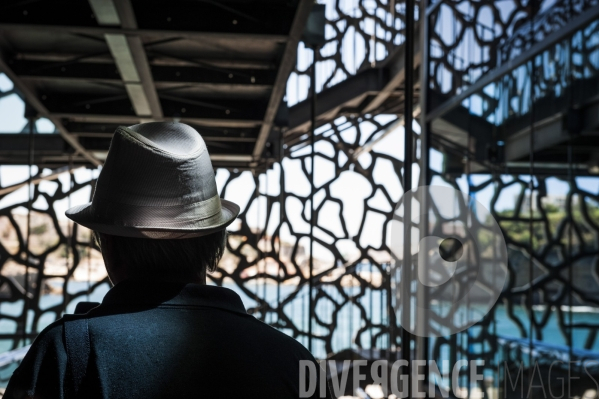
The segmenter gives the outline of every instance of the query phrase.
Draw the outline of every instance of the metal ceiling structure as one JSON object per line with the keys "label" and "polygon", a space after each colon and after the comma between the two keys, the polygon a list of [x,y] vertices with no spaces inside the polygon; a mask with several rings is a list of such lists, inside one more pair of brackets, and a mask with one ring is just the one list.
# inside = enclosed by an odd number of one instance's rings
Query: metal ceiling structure
{"label": "metal ceiling structure", "polygon": [[[62,0],[50,2],[9,0],[0,4],[0,68],[14,83],[16,92],[27,103],[27,118],[47,117],[61,135],[36,135],[34,163],[46,167],[57,167],[68,163],[98,166],[106,155],[113,132],[118,125],[129,125],[150,121],[180,121],[196,128],[206,141],[215,167],[260,169],[268,165],[272,156],[269,141],[278,139],[281,128],[287,124],[287,107],[283,99],[288,77],[295,64],[296,50],[313,3],[309,0],[283,1],[272,0],[219,2],[210,0],[187,1],[173,0],[165,10],[164,2],[133,0]],[[27,164],[29,146],[24,135],[16,132],[0,136],[0,159],[3,164]]]}
{"label": "metal ceiling structure", "polygon": [[[231,284],[253,302],[247,311],[305,344],[318,357],[336,361],[404,358],[445,360],[482,359],[487,379],[466,387],[471,392],[500,397],[507,377],[499,372],[501,362],[541,361],[595,359],[598,349],[599,178],[599,104],[599,5],[597,0],[471,1],[433,1],[419,14],[420,36],[402,23],[412,13],[403,2],[360,0],[354,8],[341,9],[342,0],[330,1],[326,51],[314,51],[320,82],[305,92],[318,92],[316,100],[298,93],[288,109],[282,102],[287,82],[314,75],[309,62],[294,67],[297,44],[313,2],[174,1],[167,12],[157,8],[158,1],[54,1],[74,6],[58,20],[47,21],[55,11],[35,0],[13,1],[0,5],[2,67],[28,104],[28,117],[47,116],[62,134],[0,134],[0,164],[70,165],[0,189],[0,198],[30,184],[30,197],[0,209],[14,230],[13,253],[6,239],[0,245],[4,301],[25,303],[19,315],[1,309],[1,317],[14,322],[14,329],[0,336],[13,349],[35,337],[47,319],[54,320],[77,301],[109,283],[104,275],[72,293],[64,288],[75,272],[91,266],[92,241],[79,239],[76,224],[65,234],[53,205],[96,183],[71,178],[50,193],[37,182],[57,179],[60,172],[101,162],[115,126],[149,120],[180,120],[196,127],[205,137],[216,167],[230,168],[220,194],[230,200],[245,186],[249,198],[228,238],[231,257],[208,277],[216,285]],[[409,272],[400,281],[388,261],[392,248],[379,227],[391,225],[400,193],[418,179],[421,185],[437,184],[458,188],[483,201],[491,216],[474,213],[467,230],[459,217],[441,213],[444,198],[419,203],[430,207],[430,227],[419,226],[419,235],[452,230],[488,238],[489,218],[497,219],[508,248],[508,279],[499,301],[474,328],[451,336],[414,337],[402,332],[392,301],[399,283],[410,282]],[[34,246],[12,212],[20,208],[42,215],[57,237],[53,246]],[[64,295],[53,307],[42,306],[44,283],[57,278]],[[52,274],[50,256],[65,247],[67,268]],[[477,264],[497,261],[493,244],[477,253]],[[400,125],[410,125],[409,111],[420,116],[420,131],[399,130]],[[429,318],[435,328],[455,314],[442,312]],[[0,365],[19,362],[19,350],[0,358]],[[363,58],[342,50],[357,42],[363,46]],[[578,398],[586,395],[588,379],[572,386]],[[463,201],[457,209],[477,209],[475,202]],[[414,256],[403,254],[403,263],[418,266]],[[414,69],[405,63],[411,59],[422,80],[414,82]],[[412,145],[392,143],[402,134]],[[73,18],[84,18],[88,12],[91,18],[74,26]],[[270,174],[258,175],[278,159]],[[379,19],[369,32],[365,21]],[[325,255],[309,256],[314,246]],[[285,153],[266,153],[286,145]],[[413,49],[403,38],[414,36]],[[313,115],[318,129],[311,137]],[[175,21],[179,31],[168,28]]]}
{"label": "metal ceiling structure", "polygon": [[[389,114],[403,116],[405,99],[405,54],[406,46],[402,44],[394,48],[386,59],[374,67],[366,67],[347,79],[319,93],[316,108],[317,120],[315,125],[320,126],[329,123],[342,116],[353,117],[368,115]],[[297,145],[305,144],[309,141],[310,119],[310,98],[289,107],[289,125],[284,134],[284,141],[289,147]],[[421,56],[418,29],[414,37],[414,63],[416,69],[420,66]],[[420,88],[418,80],[414,85],[416,103],[418,103]],[[387,131],[391,130],[403,122],[402,118],[399,123],[394,123]],[[414,114],[420,114],[419,108],[415,107]],[[381,139],[386,135],[382,135],[377,140]],[[373,141],[368,146],[374,145]]]}

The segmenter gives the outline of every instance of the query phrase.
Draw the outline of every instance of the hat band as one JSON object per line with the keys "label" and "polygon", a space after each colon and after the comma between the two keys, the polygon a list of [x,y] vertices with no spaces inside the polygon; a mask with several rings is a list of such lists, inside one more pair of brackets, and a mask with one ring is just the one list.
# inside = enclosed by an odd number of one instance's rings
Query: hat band
{"label": "hat band", "polygon": [[95,219],[99,222],[108,222],[111,224],[132,227],[144,227],[151,226],[158,229],[181,225],[181,223],[192,222],[195,228],[202,228],[204,225],[209,226],[221,217],[221,202],[218,194],[206,200],[184,205],[168,206],[146,206],[118,203],[103,199],[95,198],[92,202],[91,211]]}

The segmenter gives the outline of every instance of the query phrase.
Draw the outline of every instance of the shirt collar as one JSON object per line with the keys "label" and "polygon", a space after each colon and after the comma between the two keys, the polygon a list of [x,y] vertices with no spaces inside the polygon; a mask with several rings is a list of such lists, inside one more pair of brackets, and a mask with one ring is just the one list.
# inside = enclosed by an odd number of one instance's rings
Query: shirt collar
{"label": "shirt collar", "polygon": [[215,286],[174,282],[131,280],[125,280],[115,285],[105,296],[102,302],[103,305],[134,305],[151,306],[164,305],[206,307],[218,308],[247,315],[247,312],[238,294],[227,288]]}

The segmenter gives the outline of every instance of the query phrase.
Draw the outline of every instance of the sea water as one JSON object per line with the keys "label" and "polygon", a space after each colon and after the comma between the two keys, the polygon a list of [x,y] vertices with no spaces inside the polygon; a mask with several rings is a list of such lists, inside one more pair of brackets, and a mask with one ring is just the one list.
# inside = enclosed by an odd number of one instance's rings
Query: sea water
{"label": "sea water", "polygon": [[[388,323],[388,316],[386,292],[357,286],[346,287],[327,285],[321,288],[325,298],[319,300],[315,309],[316,320],[312,325],[312,333],[325,338],[332,333],[331,341],[333,353],[349,348],[387,348],[389,344],[387,334],[378,334]],[[256,308],[259,304],[254,298],[265,298],[270,308],[278,308],[278,303],[293,295],[295,299],[283,306],[284,315],[301,331],[308,332],[308,305],[309,298],[307,285],[298,290],[296,285],[248,282],[244,290],[229,280],[223,284],[238,293],[247,309]],[[528,334],[530,326],[527,312],[524,306],[514,305],[513,317],[520,321],[521,327],[509,316],[505,306],[497,303],[494,315],[494,324],[490,332],[499,335],[521,338]],[[100,302],[109,289],[108,284],[103,284],[87,294],[89,286],[87,282],[70,281],[67,287],[68,293],[86,292],[68,305],[66,313],[73,313],[77,303],[81,301]],[[552,308],[550,316],[542,330],[533,329],[533,338],[557,345],[566,345],[567,338],[559,327],[558,313]],[[583,324],[599,325],[599,309],[590,307],[562,307],[566,323]],[[40,309],[44,311],[37,324],[35,331],[40,331],[56,319],[55,314],[49,310],[63,302],[63,296],[56,294],[46,294],[40,300]],[[262,313],[259,309],[253,314],[267,323],[276,325],[284,332],[294,336],[293,329],[285,327],[285,321],[280,320],[275,312]],[[23,310],[23,301],[0,303],[0,313],[10,316],[19,316]],[[573,346],[577,349],[583,349],[590,330],[579,328],[573,331]],[[15,334],[17,322],[3,317],[0,321],[0,334]],[[322,339],[313,339],[312,350],[317,359],[325,357],[328,351]],[[540,320],[545,309],[543,305],[534,305],[533,312],[535,319]],[[12,348],[12,340],[0,340],[0,353]],[[357,336],[358,331],[365,326],[364,318],[371,321],[372,328],[364,330]],[[307,347],[308,343],[306,335],[297,335],[296,339]],[[30,310],[28,331],[32,329],[33,314]],[[598,339],[590,350],[599,351]],[[471,331],[476,335],[476,326]]]}

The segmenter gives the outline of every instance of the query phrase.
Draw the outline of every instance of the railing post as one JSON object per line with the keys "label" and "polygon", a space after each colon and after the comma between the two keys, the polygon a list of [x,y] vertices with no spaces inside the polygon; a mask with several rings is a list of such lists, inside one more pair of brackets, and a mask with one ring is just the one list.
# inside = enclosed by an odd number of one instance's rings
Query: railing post
{"label": "railing post", "polygon": [[[431,178],[429,164],[430,138],[430,127],[426,121],[426,116],[428,108],[429,70],[428,57],[430,50],[429,37],[430,39],[430,30],[429,17],[426,11],[428,6],[428,0],[420,0],[419,7],[419,22],[420,30],[419,45],[421,50],[420,75],[420,84],[419,103],[421,111],[419,121],[421,130],[420,137],[421,150],[420,159],[420,185],[425,186],[429,184]],[[427,194],[423,194],[420,206],[424,212],[420,220],[420,232],[419,237],[422,238],[429,234],[428,229],[429,220],[428,216],[429,208],[429,199]],[[429,337],[418,337],[416,340],[416,359],[420,360],[429,360]],[[427,310],[423,310],[423,307],[419,307],[416,323],[427,323],[423,331],[428,331],[429,315]],[[417,295],[417,304],[428,303],[428,296],[426,291],[418,290]],[[427,361],[424,370],[425,379],[424,384],[428,387],[429,379],[429,369]],[[425,394],[428,396],[428,389]]]}
{"label": "railing post", "polygon": [[315,190],[314,186],[315,164],[315,140],[316,118],[316,66],[318,50],[318,45],[312,44],[313,56],[313,60],[311,68],[311,101],[310,105],[311,113],[311,135],[310,139],[311,149],[310,191],[310,230],[309,282],[309,299],[308,304],[309,308],[308,339],[308,350],[312,351],[312,322],[314,317],[313,300],[313,255],[314,225],[315,223],[314,218],[315,214],[314,199]]}
{"label": "railing post", "polygon": [[[406,23],[405,34],[406,39],[405,44],[404,117],[405,125],[404,131],[405,135],[404,152],[404,191],[408,192],[412,187],[413,140],[413,131],[412,127],[413,119],[414,54],[414,26],[415,0],[406,0],[406,10],[405,19]],[[404,202],[403,235],[404,242],[403,247],[403,260],[401,282],[402,311],[401,354],[402,360],[408,361],[407,375],[411,375],[411,345],[412,335],[407,327],[411,321],[411,261],[411,204],[409,200]],[[407,390],[407,397],[411,397],[411,379],[407,378]]]}

